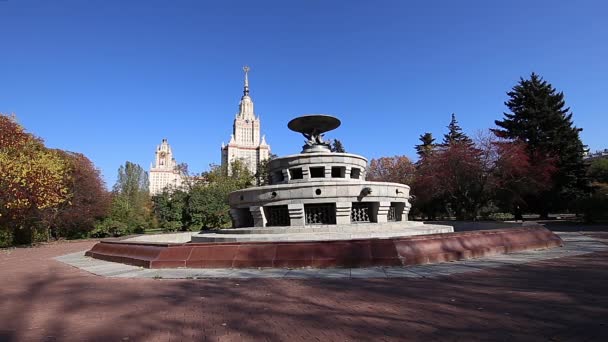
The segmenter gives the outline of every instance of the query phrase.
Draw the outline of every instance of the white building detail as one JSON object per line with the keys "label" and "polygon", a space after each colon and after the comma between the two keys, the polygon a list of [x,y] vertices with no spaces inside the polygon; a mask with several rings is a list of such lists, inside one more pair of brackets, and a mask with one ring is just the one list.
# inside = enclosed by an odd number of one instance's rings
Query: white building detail
{"label": "white building detail", "polygon": [[249,94],[249,88],[248,77],[249,67],[245,66],[243,69],[245,73],[243,95],[239,104],[239,110],[233,124],[233,133],[228,144],[222,143],[221,149],[223,166],[227,165],[229,172],[233,161],[239,159],[243,162],[254,175],[257,171],[258,163],[269,158],[270,146],[266,143],[264,135],[260,137],[260,118],[255,115],[253,102]]}
{"label": "white building detail", "polygon": [[166,139],[163,139],[160,145],[158,145],[155,154],[155,162],[151,164],[149,182],[149,189],[150,195],[155,195],[162,192],[166,188],[179,188],[183,183],[183,176],[177,166],[177,164],[173,156],[172,150]]}

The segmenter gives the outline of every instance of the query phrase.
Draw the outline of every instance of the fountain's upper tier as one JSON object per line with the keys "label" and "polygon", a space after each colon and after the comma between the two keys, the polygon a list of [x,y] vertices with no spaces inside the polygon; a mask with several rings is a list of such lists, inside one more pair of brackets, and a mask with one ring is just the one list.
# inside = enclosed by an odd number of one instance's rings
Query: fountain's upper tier
{"label": "fountain's upper tier", "polygon": [[315,181],[349,181],[356,182],[365,180],[367,163],[367,159],[358,155],[346,153],[307,153],[296,154],[270,160],[269,165],[271,184],[280,184],[297,183]]}

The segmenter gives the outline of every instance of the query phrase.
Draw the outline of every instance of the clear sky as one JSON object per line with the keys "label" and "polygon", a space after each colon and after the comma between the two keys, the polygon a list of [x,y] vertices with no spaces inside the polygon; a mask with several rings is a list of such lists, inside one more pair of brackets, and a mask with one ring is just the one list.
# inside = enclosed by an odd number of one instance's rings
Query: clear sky
{"label": "clear sky", "polygon": [[220,144],[228,141],[242,91],[242,65],[250,65],[251,94],[272,152],[281,155],[299,152],[304,138],[286,128],[288,120],[305,113],[326,113],[338,116],[344,124],[328,136],[341,138],[348,152],[374,157],[403,154],[415,159],[414,147],[420,135],[428,131],[440,139],[453,111],[468,134],[495,126],[493,121],[502,117],[507,92],[520,78],[535,71],[566,94],[566,103],[573,109],[575,125],[583,128],[582,139],[592,150],[608,148],[608,1],[594,1],[353,1],[308,0],[304,1],[248,1],[0,0],[0,112],[15,112],[20,122],[31,132],[43,138],[48,146],[84,153],[100,168],[109,187],[114,183],[118,167],[128,159],[148,169],[157,143],[167,137],[178,162],[186,162],[197,173],[220,161]]}

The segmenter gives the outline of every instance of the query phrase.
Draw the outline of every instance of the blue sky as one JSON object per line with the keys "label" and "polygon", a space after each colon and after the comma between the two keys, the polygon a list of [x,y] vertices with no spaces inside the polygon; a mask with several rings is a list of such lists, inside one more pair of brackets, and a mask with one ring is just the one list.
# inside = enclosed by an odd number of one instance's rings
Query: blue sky
{"label": "blue sky", "polygon": [[299,152],[303,138],[285,127],[290,118],[306,113],[326,113],[338,116],[344,124],[328,136],[340,138],[348,151],[371,158],[403,154],[415,159],[414,146],[423,132],[431,132],[440,140],[453,111],[468,134],[494,126],[494,120],[502,118],[507,91],[522,77],[536,71],[565,94],[576,125],[583,128],[582,139],[593,150],[608,148],[606,133],[608,126],[608,2],[604,1],[278,1],[96,1],[0,0],[0,112],[15,112],[20,122],[31,132],[43,138],[48,146],[84,153],[100,168],[109,187],[114,183],[118,167],[128,159],[148,169],[156,146],[164,138],[168,138],[178,162],[186,162],[197,173],[220,161],[220,144],[229,140],[233,120],[242,91],[242,65],[250,65],[251,94],[272,152],[281,155]]}

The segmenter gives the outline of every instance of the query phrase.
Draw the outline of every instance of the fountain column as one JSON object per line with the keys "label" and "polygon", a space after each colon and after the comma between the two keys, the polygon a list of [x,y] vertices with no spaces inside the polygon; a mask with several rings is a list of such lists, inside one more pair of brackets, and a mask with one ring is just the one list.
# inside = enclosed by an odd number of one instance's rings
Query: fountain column
{"label": "fountain column", "polygon": [[254,223],[254,227],[265,227],[267,223],[267,220],[262,206],[251,206],[250,209],[251,215],[252,213]]}
{"label": "fountain column", "polygon": [[337,202],[336,205],[336,224],[339,225],[347,225],[351,223],[351,210],[352,204],[349,202]]}
{"label": "fountain column", "polygon": [[377,217],[377,223],[384,223],[388,222],[388,212],[390,208],[391,202],[379,202],[378,206]]}
{"label": "fountain column", "polygon": [[288,204],[288,209],[290,220],[290,226],[304,226],[305,224],[304,209],[304,205],[300,203],[298,204]]}

